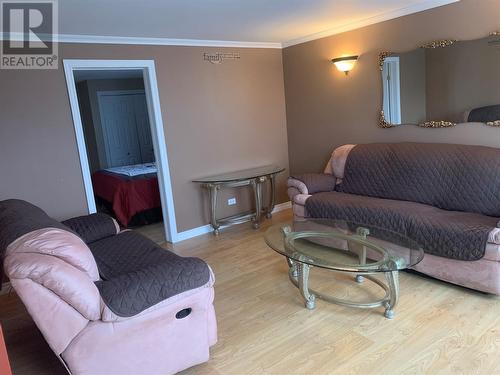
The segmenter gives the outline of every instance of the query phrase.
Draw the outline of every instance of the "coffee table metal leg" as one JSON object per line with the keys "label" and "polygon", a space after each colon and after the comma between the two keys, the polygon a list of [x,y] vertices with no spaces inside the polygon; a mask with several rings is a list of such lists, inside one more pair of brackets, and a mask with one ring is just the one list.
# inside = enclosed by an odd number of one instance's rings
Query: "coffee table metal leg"
{"label": "coffee table metal leg", "polygon": [[399,271],[393,271],[391,272],[386,272],[385,275],[386,279],[387,279],[390,290],[389,298],[386,304],[385,317],[389,319],[394,318],[394,308],[396,307],[399,297]]}
{"label": "coffee table metal leg", "polygon": [[291,260],[291,259],[287,257],[286,259],[289,267],[289,273],[291,278],[293,278],[292,282],[297,283],[298,283],[297,279],[298,277],[297,264],[298,263]]}
{"label": "coffee table metal leg", "polygon": [[[359,258],[361,266],[366,264],[367,253],[366,246],[363,245],[359,254]],[[357,235],[366,240],[366,239],[370,232],[368,228],[360,227],[359,226],[356,230]],[[357,283],[363,283],[364,279],[365,278],[361,275],[356,275],[355,279]]]}
{"label": "coffee table metal leg", "polygon": [[[359,256],[361,266],[366,264],[367,253],[366,246],[362,246],[361,252]],[[361,275],[356,275],[356,277],[355,279],[357,283],[363,283],[364,279],[365,278]]]}
{"label": "coffee table metal leg", "polygon": [[296,265],[298,273],[298,279],[299,289],[301,293],[305,300],[305,304],[306,308],[311,310],[315,308],[315,295],[309,292],[308,281],[309,283],[309,272],[310,266],[306,264],[301,263],[297,263]]}

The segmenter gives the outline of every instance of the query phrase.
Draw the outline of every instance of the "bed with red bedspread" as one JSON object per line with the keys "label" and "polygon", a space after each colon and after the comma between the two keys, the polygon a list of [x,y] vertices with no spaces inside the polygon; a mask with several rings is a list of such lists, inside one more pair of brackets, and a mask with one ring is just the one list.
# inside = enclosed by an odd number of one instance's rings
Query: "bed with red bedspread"
{"label": "bed with red bedspread", "polygon": [[157,175],[156,173],[151,173],[134,176],[129,176],[104,170],[100,170],[92,173],[92,183],[95,196],[105,201],[111,206],[116,218],[122,226],[127,227],[134,215],[148,210],[160,208],[161,206]]}

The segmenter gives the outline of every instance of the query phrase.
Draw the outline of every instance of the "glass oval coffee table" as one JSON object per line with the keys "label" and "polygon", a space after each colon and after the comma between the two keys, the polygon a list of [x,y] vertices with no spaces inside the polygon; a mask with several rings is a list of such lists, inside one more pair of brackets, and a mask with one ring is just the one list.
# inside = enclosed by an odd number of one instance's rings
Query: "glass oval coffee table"
{"label": "glass oval coffee table", "polygon": [[[399,271],[412,267],[423,259],[424,253],[420,245],[413,240],[395,232],[369,225],[343,221],[326,219],[308,219],[287,224],[280,224],[270,227],[265,234],[265,241],[273,250],[286,257],[289,267],[289,276],[291,281],[300,291],[305,300],[305,304],[308,309],[315,309],[315,298],[349,307],[368,308],[385,307],[385,317],[392,319],[399,296]],[[357,282],[361,283],[366,279],[380,286],[386,292],[383,298],[367,302],[355,302],[326,295],[309,288],[309,272],[311,267],[318,267],[338,272],[353,273]],[[373,275],[381,273],[385,275],[386,283]]]}

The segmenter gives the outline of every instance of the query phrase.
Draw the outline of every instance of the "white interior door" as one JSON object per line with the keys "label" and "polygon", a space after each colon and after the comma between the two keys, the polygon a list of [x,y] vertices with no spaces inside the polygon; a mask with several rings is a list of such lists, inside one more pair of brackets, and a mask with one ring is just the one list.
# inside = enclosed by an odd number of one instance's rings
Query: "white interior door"
{"label": "white interior door", "polygon": [[147,104],[145,94],[135,94],[131,96],[134,105],[137,129],[139,144],[141,154],[142,162],[143,163],[153,162],[155,160],[154,149],[151,133],[148,112]]}
{"label": "white interior door", "polygon": [[134,164],[138,164],[142,162],[141,150],[137,126],[136,106],[134,96],[136,95],[122,94],[115,94],[99,93],[99,107],[103,136],[106,149],[106,155],[108,167],[120,166]]}

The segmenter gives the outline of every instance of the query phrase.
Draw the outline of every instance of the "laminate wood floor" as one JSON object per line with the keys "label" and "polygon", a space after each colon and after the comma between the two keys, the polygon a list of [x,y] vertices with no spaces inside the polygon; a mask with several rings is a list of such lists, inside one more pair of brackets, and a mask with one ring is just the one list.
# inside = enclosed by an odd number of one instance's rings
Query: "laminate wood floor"
{"label": "laminate wood floor", "polygon": [[[217,239],[210,234],[191,239],[174,246],[164,245],[178,254],[203,258],[212,266],[216,276],[215,304],[218,321],[219,341],[211,350],[211,361],[184,371],[181,375],[250,374],[500,374],[500,298],[483,294],[410,273],[401,273],[401,297],[394,320],[384,319],[382,309],[367,310],[351,309],[318,301],[314,311],[306,310],[297,289],[289,283],[285,260],[265,245],[263,235],[269,224],[284,222],[291,219],[291,213],[287,211],[275,215],[271,221],[265,221],[261,230],[253,230],[248,223],[225,229]],[[64,370],[48,347],[16,295],[12,294],[0,296],[0,315],[14,375],[66,374]],[[311,282],[315,288],[345,297],[366,298],[380,292],[366,281],[363,285],[354,284],[352,276],[314,269]],[[157,232],[152,228],[147,228],[146,234],[157,240],[161,239],[161,225],[157,225]]]}

